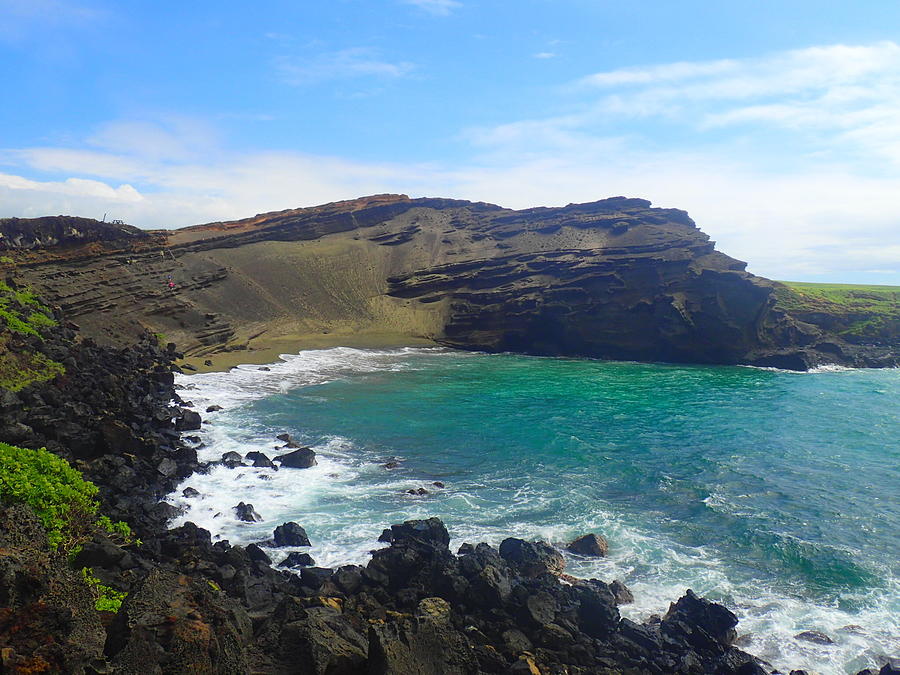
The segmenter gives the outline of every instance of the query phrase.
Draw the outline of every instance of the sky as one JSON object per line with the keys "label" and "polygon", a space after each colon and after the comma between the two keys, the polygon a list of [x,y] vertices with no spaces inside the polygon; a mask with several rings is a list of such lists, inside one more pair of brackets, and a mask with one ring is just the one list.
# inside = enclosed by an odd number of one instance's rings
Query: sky
{"label": "sky", "polygon": [[723,252],[749,262],[749,271],[775,279],[900,285],[900,3],[890,0],[703,0],[317,0],[187,2],[110,0],[0,0],[0,216],[76,215],[121,220],[143,228],[177,227],[387,192],[485,201],[512,208],[562,205],[624,194],[687,211]]}

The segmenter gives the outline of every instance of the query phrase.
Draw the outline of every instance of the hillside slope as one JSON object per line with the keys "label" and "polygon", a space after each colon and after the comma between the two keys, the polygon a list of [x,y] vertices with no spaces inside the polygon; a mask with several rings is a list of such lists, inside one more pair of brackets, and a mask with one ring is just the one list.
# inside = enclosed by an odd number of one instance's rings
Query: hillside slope
{"label": "hillside slope", "polygon": [[[172,339],[191,357],[256,346],[327,334],[336,341],[369,335],[392,336],[397,342],[417,338],[468,349],[625,359],[712,363],[745,363],[803,369],[823,363],[885,365],[897,362],[890,350],[849,344],[816,326],[798,321],[777,305],[773,283],[745,272],[745,264],[720,253],[682,210],[652,208],[649,201],[619,197],[591,203],[515,211],[488,204],[442,199],[411,199],[402,195],[379,195],[320,206],[265,214],[242,220],[148,233],[98,224],[96,234],[70,240],[15,246],[10,236],[0,237],[7,266],[56,303],[90,335],[112,342],[148,329]],[[24,221],[15,221],[20,237]]]}

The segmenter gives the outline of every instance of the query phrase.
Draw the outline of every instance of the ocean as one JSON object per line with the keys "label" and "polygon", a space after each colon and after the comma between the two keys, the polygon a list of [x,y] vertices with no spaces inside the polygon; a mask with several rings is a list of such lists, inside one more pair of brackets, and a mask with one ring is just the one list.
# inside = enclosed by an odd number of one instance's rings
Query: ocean
{"label": "ocean", "polygon": [[[365,564],[383,528],[407,519],[439,516],[449,528],[453,549],[463,542],[497,544],[508,535],[562,544],[591,531],[609,539],[609,557],[591,560],[568,556],[567,571],[576,576],[623,580],[636,598],[619,610],[636,621],[665,611],[687,588],[724,604],[739,616],[739,647],[783,669],[808,668],[824,674],[852,673],[900,654],[900,370],[821,369],[807,374],[746,367],[672,365],[469,353],[433,348],[374,350],[335,348],[285,355],[267,370],[245,365],[228,372],[177,376],[183,394],[205,418],[199,457],[212,462],[228,451],[280,454],[275,435],[286,432],[318,452],[318,466],[306,470],[216,467],[209,474],[190,477],[168,500],[187,510],[173,525],[190,520],[237,545],[271,538],[274,527],[290,519],[304,526],[313,544],[309,551],[319,565]],[[230,507],[249,501],[265,520],[259,524],[236,521]],[[795,637],[804,631],[821,631],[834,643],[821,644]],[[190,484],[202,496],[186,500],[179,491]],[[274,549],[273,561],[283,559],[289,551]],[[224,410],[203,414],[212,403]],[[406,493],[424,487],[426,496]]]}

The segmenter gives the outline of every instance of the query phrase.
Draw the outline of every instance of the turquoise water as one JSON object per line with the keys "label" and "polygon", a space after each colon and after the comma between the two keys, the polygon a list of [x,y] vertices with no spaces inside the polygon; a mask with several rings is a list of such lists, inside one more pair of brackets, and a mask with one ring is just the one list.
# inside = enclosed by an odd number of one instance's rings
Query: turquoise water
{"label": "turquoise water", "polygon": [[[455,545],[465,540],[498,542],[510,534],[562,543],[588,531],[603,533],[610,541],[610,557],[601,561],[569,560],[572,574],[624,579],[637,598],[623,613],[636,618],[662,611],[688,587],[725,603],[741,617],[742,647],[782,667],[812,667],[823,673],[853,672],[888,656],[900,656],[900,443],[900,370],[841,370],[804,374],[736,367],[695,367],[476,354],[420,349],[378,351],[337,349],[303,352],[264,372],[250,365],[228,373],[185,377],[180,381],[198,388],[185,394],[199,405],[217,401],[227,409],[210,416],[201,453],[209,460],[230,449],[273,451],[273,436],[286,430],[319,451],[321,465],[306,471],[283,470],[260,481],[265,469],[220,470],[187,481],[206,495],[200,502],[173,498],[192,510],[184,517],[242,544],[268,536],[274,526],[290,518],[306,526],[319,564],[364,562],[382,528],[406,518],[438,515],[446,521]],[[252,501],[266,522],[254,525],[235,522],[227,509],[241,500]],[[819,646],[793,637],[804,629],[824,631],[836,644]],[[427,487],[427,496],[409,496],[406,489]],[[382,465],[393,458],[401,464],[390,471]]]}

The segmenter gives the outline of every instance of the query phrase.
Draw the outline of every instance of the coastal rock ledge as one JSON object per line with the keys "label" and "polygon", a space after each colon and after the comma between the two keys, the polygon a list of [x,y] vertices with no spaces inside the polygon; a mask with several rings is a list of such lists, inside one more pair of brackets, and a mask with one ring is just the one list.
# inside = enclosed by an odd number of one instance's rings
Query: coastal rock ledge
{"label": "coastal rock ledge", "polygon": [[890,366],[899,363],[894,343],[849,344],[821,327],[798,320],[777,303],[775,283],[744,271],[747,265],[720,252],[683,210],[654,208],[647,200],[619,197],[562,207],[512,210],[489,204],[437,198],[411,199],[403,195],[378,195],[359,199],[258,215],[248,219],[149,232],[72,217],[0,220],[0,249],[7,266],[78,322],[85,334],[110,343],[125,341],[149,328],[174,340],[188,356],[203,358],[217,352],[255,349],[297,336],[372,335],[427,339],[456,348],[631,360],[758,365],[802,370],[828,363],[856,366]]}

